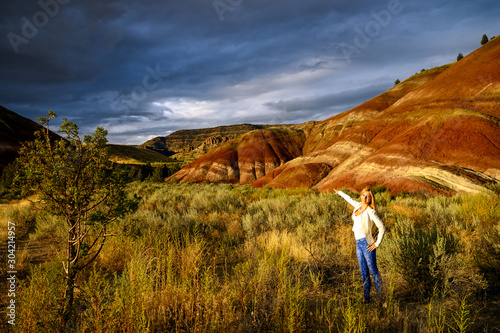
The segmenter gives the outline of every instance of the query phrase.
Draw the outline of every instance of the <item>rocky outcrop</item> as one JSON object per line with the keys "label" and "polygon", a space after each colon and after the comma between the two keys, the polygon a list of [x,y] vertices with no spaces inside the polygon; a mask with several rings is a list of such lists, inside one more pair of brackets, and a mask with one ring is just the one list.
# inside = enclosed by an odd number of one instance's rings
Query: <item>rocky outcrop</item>
{"label": "rocky outcrop", "polygon": [[198,147],[197,146],[197,150],[199,150],[201,154],[205,153],[214,148],[230,140],[228,136],[220,137],[222,136],[218,136],[216,137],[209,137],[205,139],[202,144]]}
{"label": "rocky outcrop", "polygon": [[229,141],[229,137],[225,136],[226,137],[210,137],[206,139],[205,140],[202,144],[202,145],[209,146],[216,146],[222,143]]}
{"label": "rocky outcrop", "polygon": [[281,125],[260,125],[243,124],[239,125],[221,126],[212,128],[208,128],[185,130],[179,130],[167,136],[154,138],[137,147],[157,151],[168,156],[180,153],[187,152],[198,149],[200,153],[198,157],[212,148],[218,145],[254,130],[279,126]]}
{"label": "rocky outcrop", "polygon": [[250,184],[254,182],[276,168],[295,158],[301,156],[305,138],[304,131],[287,128],[270,128],[261,130],[256,130],[230,141],[210,151],[169,178],[170,181],[177,181],[198,183],[208,181],[218,183]]}

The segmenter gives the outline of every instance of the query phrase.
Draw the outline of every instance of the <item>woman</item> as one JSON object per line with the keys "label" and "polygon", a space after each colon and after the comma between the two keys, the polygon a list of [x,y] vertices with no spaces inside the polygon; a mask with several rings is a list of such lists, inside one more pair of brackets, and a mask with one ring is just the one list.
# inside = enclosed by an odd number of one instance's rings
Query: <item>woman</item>
{"label": "woman", "polygon": [[[373,277],[377,293],[377,295],[381,295],[382,285],[382,280],[376,264],[376,250],[382,241],[385,231],[385,227],[382,221],[378,216],[376,212],[375,198],[370,189],[366,188],[361,192],[361,202],[356,201],[342,191],[333,190],[340,195],[350,204],[354,207],[353,216],[354,223],[352,228],[356,240],[357,256],[363,282],[364,299],[367,303],[370,299],[370,295],[371,283],[369,273]],[[374,223],[379,230],[377,239],[375,242],[372,236],[372,229]]]}

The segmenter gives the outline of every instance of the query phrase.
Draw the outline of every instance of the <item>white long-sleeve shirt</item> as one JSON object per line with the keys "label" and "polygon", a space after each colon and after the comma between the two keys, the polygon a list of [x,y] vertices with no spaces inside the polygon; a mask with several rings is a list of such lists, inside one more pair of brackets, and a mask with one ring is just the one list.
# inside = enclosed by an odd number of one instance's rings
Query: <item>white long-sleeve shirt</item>
{"label": "white long-sleeve shirt", "polygon": [[379,232],[378,233],[377,239],[375,243],[378,248],[381,242],[382,242],[385,231],[385,227],[382,220],[378,216],[375,210],[369,207],[362,213],[358,216],[354,215],[356,210],[361,207],[362,203],[355,200],[348,195],[341,191],[338,191],[338,194],[346,200],[350,204],[354,207],[353,216],[353,221],[354,221],[352,230],[354,233],[356,239],[366,238],[368,244],[373,244],[374,240],[372,234],[372,228],[374,223],[377,227]]}

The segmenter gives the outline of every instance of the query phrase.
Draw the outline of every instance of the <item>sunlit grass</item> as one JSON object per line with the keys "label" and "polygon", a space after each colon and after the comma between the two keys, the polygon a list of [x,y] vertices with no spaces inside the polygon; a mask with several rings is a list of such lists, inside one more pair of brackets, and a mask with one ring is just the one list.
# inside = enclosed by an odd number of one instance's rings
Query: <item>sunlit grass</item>
{"label": "sunlit grass", "polygon": [[[387,226],[386,238],[377,252],[385,288],[385,296],[369,304],[363,304],[360,278],[350,220],[351,209],[337,196],[303,189],[291,190],[256,189],[246,186],[224,185],[163,184],[143,182],[130,184],[128,194],[141,196],[139,209],[114,225],[103,250],[93,266],[86,268],[79,278],[76,293],[74,332],[81,332],[311,332],[388,332],[495,331],[500,323],[487,308],[479,306],[498,284],[498,276],[492,273],[500,268],[500,219],[498,194],[492,192],[448,198],[391,197],[387,192],[378,193],[379,211]],[[62,294],[61,266],[57,256],[64,248],[64,242],[57,242],[66,231],[58,218],[35,212],[31,206],[13,206],[0,210],[1,217],[35,223],[28,241],[54,244],[49,256],[55,258],[33,267],[19,287],[19,313],[24,323],[15,329],[20,332],[43,331],[59,323]],[[403,269],[412,262],[400,256],[402,251],[427,252],[426,266]],[[19,253],[26,271],[30,271],[31,252]],[[418,287],[410,277],[415,272],[421,273]],[[423,241],[415,243],[415,234]],[[37,304],[44,304],[42,313]]]}

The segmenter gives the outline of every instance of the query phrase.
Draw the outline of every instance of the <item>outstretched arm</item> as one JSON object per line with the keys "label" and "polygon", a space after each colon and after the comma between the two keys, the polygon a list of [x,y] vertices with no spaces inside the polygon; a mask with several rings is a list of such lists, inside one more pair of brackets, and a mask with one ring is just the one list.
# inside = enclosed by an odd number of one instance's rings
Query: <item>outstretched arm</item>
{"label": "outstretched arm", "polygon": [[334,190],[336,194],[340,195],[343,198],[351,205],[354,207],[355,207],[360,204],[360,203],[353,199],[348,195],[341,191],[335,190]]}

